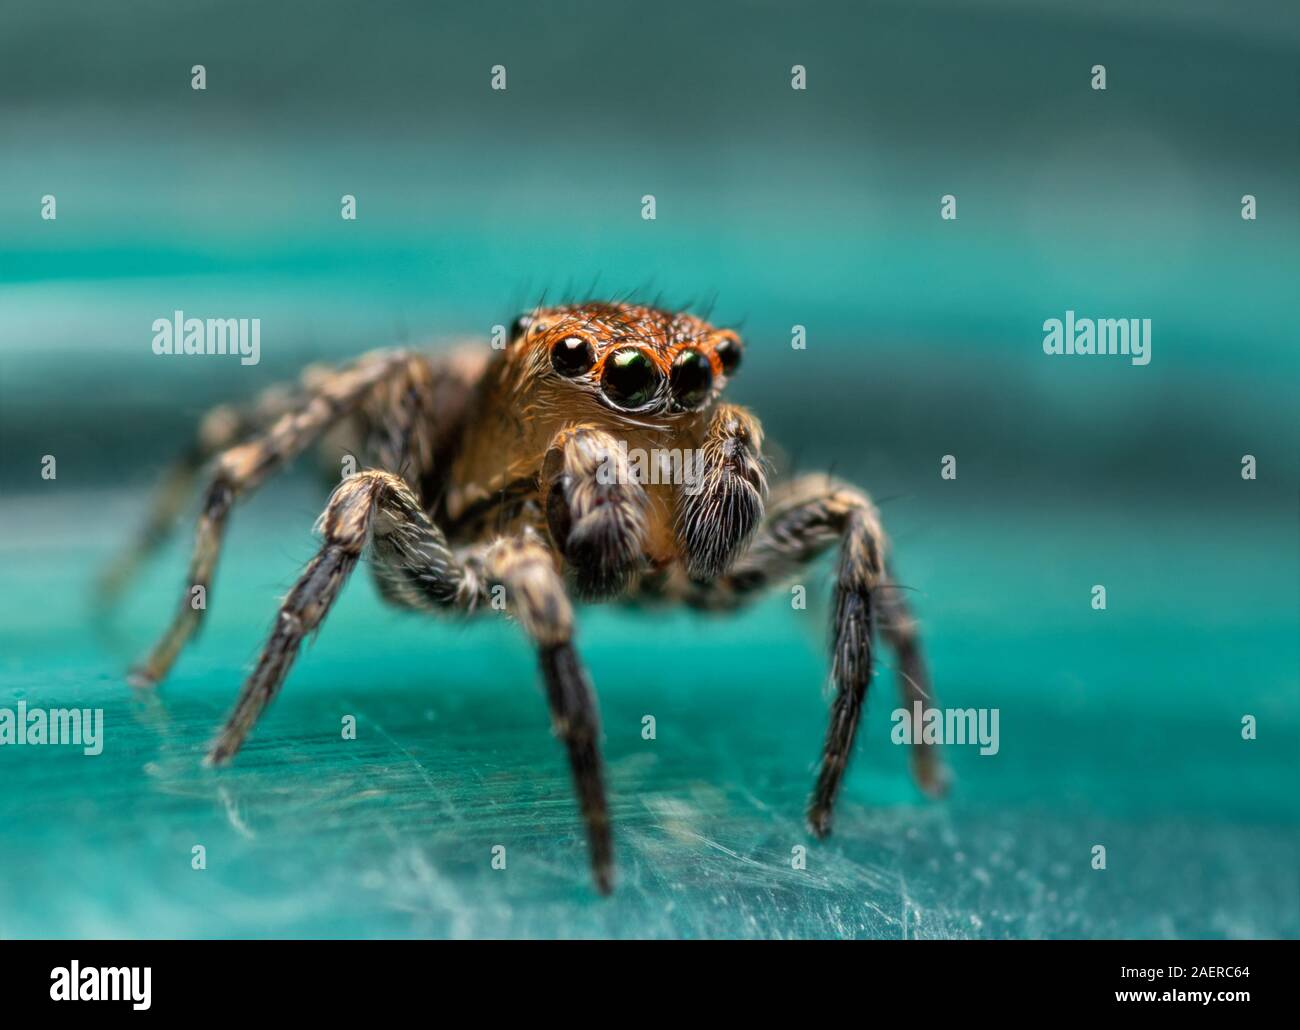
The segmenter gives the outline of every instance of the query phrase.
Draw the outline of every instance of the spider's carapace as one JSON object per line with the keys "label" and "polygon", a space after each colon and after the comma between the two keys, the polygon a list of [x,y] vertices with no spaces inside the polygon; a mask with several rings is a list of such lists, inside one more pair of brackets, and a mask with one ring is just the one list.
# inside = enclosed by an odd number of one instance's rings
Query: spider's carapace
{"label": "spider's carapace", "polygon": [[[711,414],[728,380],[739,368],[743,346],[735,331],[715,328],[694,316],[627,304],[587,304],[538,309],[514,321],[508,345],[488,362],[479,384],[475,417],[466,424],[461,448],[450,472],[446,509],[450,524],[458,526],[467,510],[492,511],[491,498],[512,496],[543,468],[545,456],[559,434],[587,430],[607,434],[646,471],[626,470],[628,475],[639,479],[647,498],[644,556],[651,567],[665,570],[679,555],[674,529],[675,492],[705,447]],[[757,454],[760,445],[758,423],[737,409],[734,429]],[[761,466],[755,465],[749,477],[754,489],[763,489]],[[620,470],[607,463],[605,473],[615,476]]]}

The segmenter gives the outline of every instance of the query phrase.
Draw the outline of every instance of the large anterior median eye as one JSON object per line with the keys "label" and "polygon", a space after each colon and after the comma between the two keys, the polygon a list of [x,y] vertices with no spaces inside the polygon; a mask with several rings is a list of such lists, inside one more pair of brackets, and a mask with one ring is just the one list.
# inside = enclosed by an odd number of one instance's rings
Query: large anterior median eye
{"label": "large anterior median eye", "polygon": [[713,380],[712,367],[707,357],[697,350],[689,349],[681,352],[673,362],[670,375],[670,386],[674,401],[678,407],[689,410],[699,407],[709,396]]}
{"label": "large anterior median eye", "polygon": [[641,408],[654,397],[661,375],[647,354],[634,347],[626,347],[613,352],[605,361],[601,383],[604,394],[615,405],[626,408]]}
{"label": "large anterior median eye", "polygon": [[595,363],[595,349],[589,341],[579,336],[568,336],[556,342],[551,351],[551,362],[554,369],[561,375],[571,378],[587,372]]}

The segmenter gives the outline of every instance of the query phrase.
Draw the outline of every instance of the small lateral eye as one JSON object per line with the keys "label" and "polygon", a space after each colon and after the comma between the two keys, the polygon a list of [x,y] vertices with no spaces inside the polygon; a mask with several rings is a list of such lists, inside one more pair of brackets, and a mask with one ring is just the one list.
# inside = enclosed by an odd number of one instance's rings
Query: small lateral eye
{"label": "small lateral eye", "polygon": [[509,338],[511,342],[518,341],[530,327],[533,321],[533,316],[529,314],[521,314],[512,322],[509,332]]}
{"label": "small lateral eye", "polygon": [[654,397],[659,373],[650,358],[642,351],[634,347],[625,347],[614,352],[605,360],[602,378],[602,388],[607,398],[617,406],[625,408],[641,408]]}
{"label": "small lateral eye", "polygon": [[720,360],[725,374],[729,376],[733,374],[740,365],[743,349],[738,339],[731,337],[725,337],[715,346],[715,352]]}
{"label": "small lateral eye", "polygon": [[681,352],[673,362],[670,374],[670,386],[674,401],[678,407],[689,410],[697,408],[708,398],[712,387],[713,378],[712,367],[707,357],[698,350],[690,349]]}
{"label": "small lateral eye", "polygon": [[563,376],[571,378],[581,375],[590,370],[595,362],[595,349],[589,341],[580,336],[572,335],[563,338],[553,345],[551,352],[551,363],[556,372]]}

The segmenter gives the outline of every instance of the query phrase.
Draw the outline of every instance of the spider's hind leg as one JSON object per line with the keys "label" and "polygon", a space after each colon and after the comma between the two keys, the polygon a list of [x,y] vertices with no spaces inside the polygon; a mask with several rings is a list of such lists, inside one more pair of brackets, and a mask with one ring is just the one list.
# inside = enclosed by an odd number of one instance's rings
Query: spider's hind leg
{"label": "spider's hind leg", "polygon": [[223,404],[208,410],[200,420],[196,437],[189,447],[165,469],[155,489],[145,521],[130,544],[114,557],[101,573],[96,584],[96,605],[101,610],[107,610],[122,593],[141,565],[167,542],[190,498],[198,477],[209,460],[267,427],[300,400],[290,388],[279,386],[267,389],[247,408]]}
{"label": "spider's hind leg", "polygon": [[[222,452],[204,495],[186,586],[179,606],[167,630],[142,663],[132,670],[131,681],[136,686],[151,686],[163,678],[190,637],[200,625],[230,511],[235,501],[251,492],[319,438],[322,433],[357,408],[372,388],[410,358],[391,352],[377,352],[340,371],[323,376],[316,388],[294,407],[280,416],[266,431]],[[197,587],[204,590],[204,603],[195,603]]]}
{"label": "spider's hind leg", "polygon": [[[924,708],[933,704],[930,678],[919,640],[916,620],[908,605],[902,588],[891,578],[883,583],[878,593],[881,615],[880,630],[895,655],[899,693],[909,714],[913,712],[915,703],[920,702]],[[913,778],[922,791],[932,798],[939,798],[946,794],[949,786],[949,773],[940,755],[938,746],[925,741],[918,727],[913,727],[913,741],[910,751]]]}

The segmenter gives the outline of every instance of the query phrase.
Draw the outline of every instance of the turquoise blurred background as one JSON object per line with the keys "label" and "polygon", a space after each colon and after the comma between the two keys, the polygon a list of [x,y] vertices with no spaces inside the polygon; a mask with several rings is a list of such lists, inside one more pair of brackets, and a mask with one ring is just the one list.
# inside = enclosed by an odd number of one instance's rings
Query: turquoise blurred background
{"label": "turquoise blurred background", "polygon": [[[0,705],[103,707],[105,753],[0,747],[0,936],[1300,936],[1300,461],[1296,289],[1300,276],[1298,157],[1300,14],[1293,3],[629,4],[21,3],[0,14]],[[945,803],[923,801],[889,737],[893,664],[885,655],[830,841],[813,843],[800,819],[825,721],[828,564],[811,575],[807,612],[779,594],[732,620],[586,609],[580,638],[601,698],[621,885],[610,902],[593,897],[562,752],[550,736],[530,651],[510,625],[430,622],[381,607],[366,576],[357,576],[238,763],[216,774],[197,763],[312,543],[323,492],[305,474],[269,485],[235,515],[204,634],[154,699],[133,695],[122,672],[166,621],[183,577],[189,523],[106,625],[89,617],[93,575],[138,526],[152,481],[209,406],[372,346],[485,337],[539,297],[628,294],[711,305],[715,320],[741,326],[750,350],[730,396],[758,412],[786,470],[833,469],[877,497],[920,618],[941,705],[1000,709],[1000,753],[948,748],[957,784]],[[177,309],[198,317],[260,317],[262,362],[154,356],[151,323]],[[1043,355],[1043,320],[1079,315],[1153,320],[1152,362]],[[342,715],[358,717],[359,740],[338,740]],[[357,197],[357,221],[339,218],[341,195]],[[940,480],[942,455],[957,456],[958,479]],[[206,65],[207,90],[190,89],[191,65]],[[1092,585],[1107,586],[1108,610],[1091,610]],[[1107,90],[1089,88],[1093,64],[1107,66]],[[943,194],[957,197],[957,220],[938,217]],[[642,715],[656,715],[658,739],[641,740]],[[790,89],[792,65],[807,67],[807,90]],[[1258,719],[1258,740],[1240,739],[1244,714]],[[496,843],[510,855],[505,872],[488,867]],[[1241,219],[1242,195],[1257,197],[1258,219]],[[807,327],[807,350],[791,349],[791,326]],[[1241,479],[1242,455],[1257,457],[1258,479]],[[56,481],[39,476],[44,454],[58,458]],[[489,89],[496,64],[507,67],[507,91]],[[656,196],[657,220],[641,219],[642,195]],[[207,848],[207,870],[190,869],[193,845]],[[1093,845],[1107,846],[1107,869],[1090,868]],[[44,195],[57,197],[57,220],[40,219]]]}

